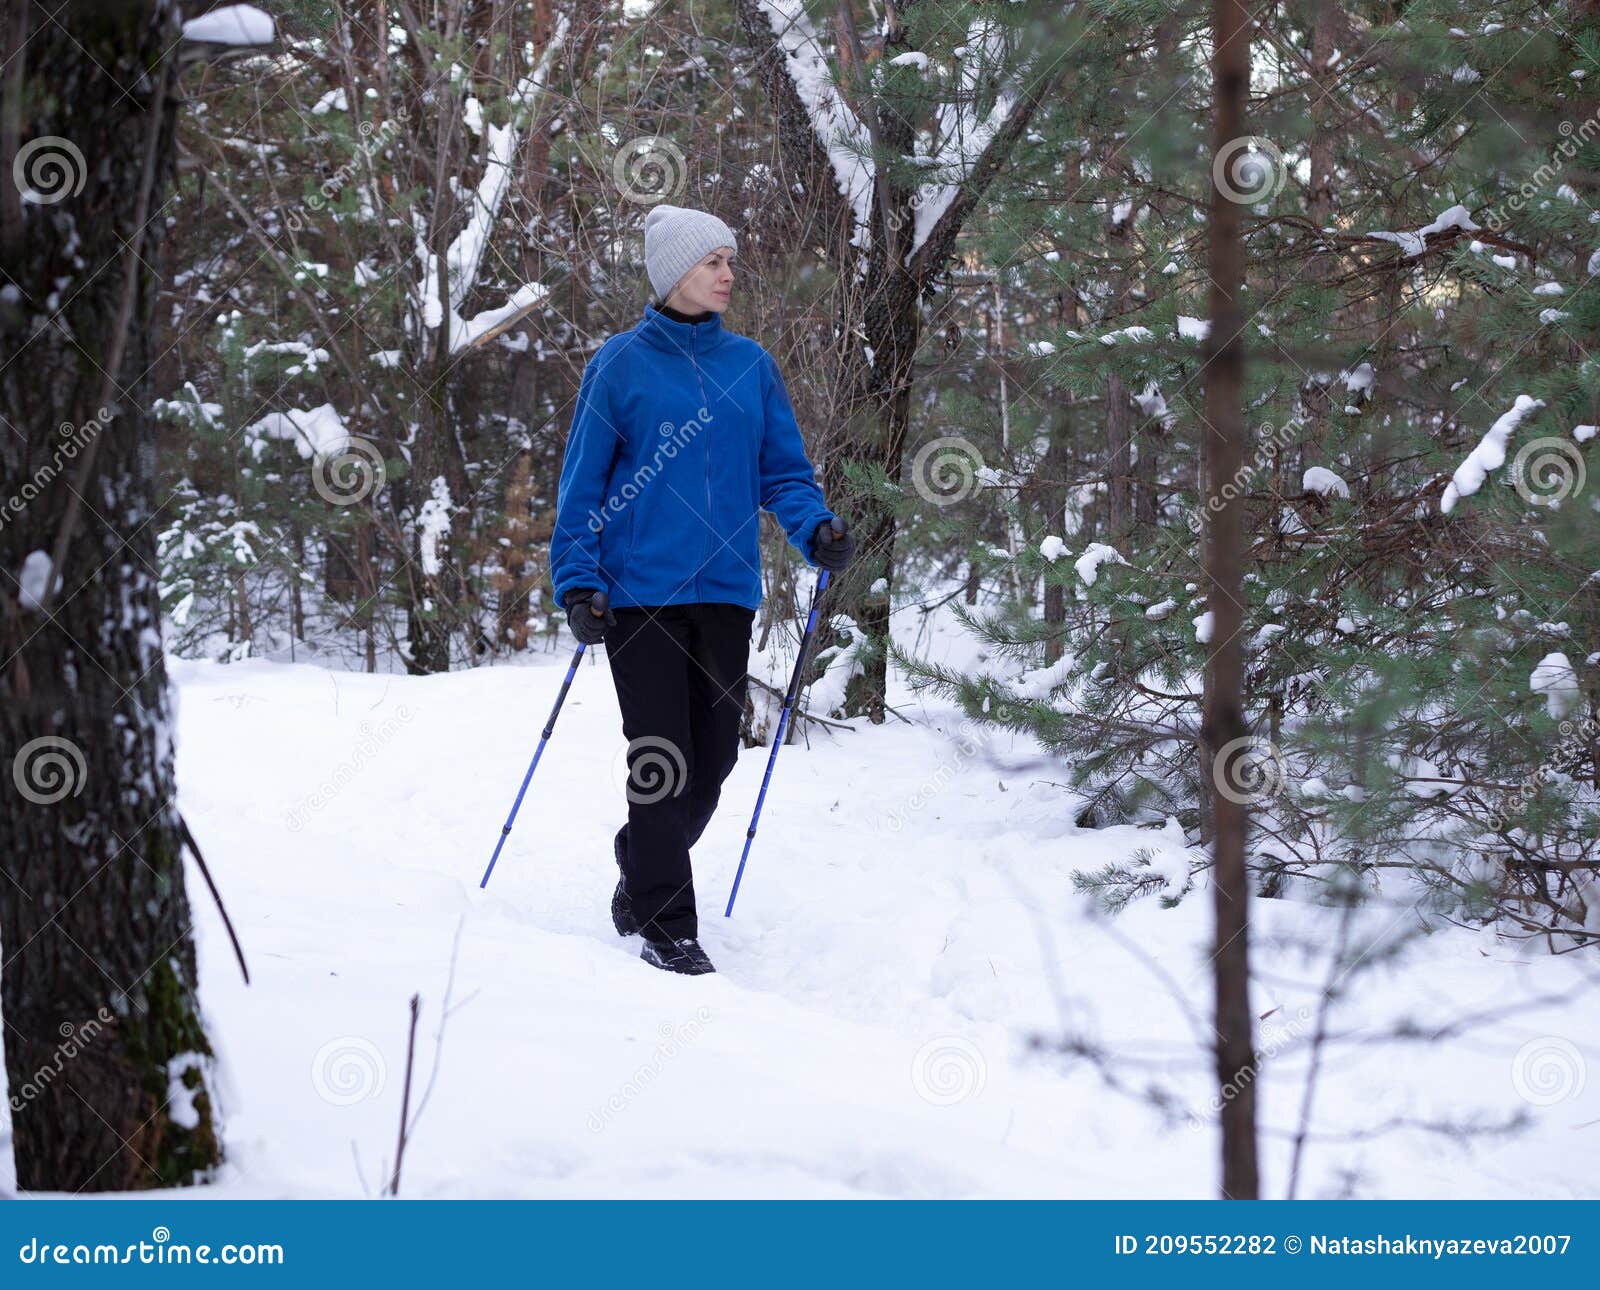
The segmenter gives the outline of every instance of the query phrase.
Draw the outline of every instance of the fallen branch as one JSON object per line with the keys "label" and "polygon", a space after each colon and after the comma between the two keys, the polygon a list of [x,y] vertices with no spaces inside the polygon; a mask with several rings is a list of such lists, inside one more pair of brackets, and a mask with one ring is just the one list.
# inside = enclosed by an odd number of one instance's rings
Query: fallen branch
{"label": "fallen branch", "polygon": [[[791,715],[834,728],[855,732],[855,727],[812,714],[802,708],[796,707],[791,709]],[[747,679],[781,701],[786,698],[786,693],[755,677],[747,674]]]}
{"label": "fallen branch", "polygon": [[408,1135],[408,1118],[416,1033],[420,1008],[420,995],[414,993],[410,1001],[410,1024],[408,1037],[407,1056],[395,1165],[388,1192],[392,1198],[398,1195],[402,1163]]}
{"label": "fallen branch", "polygon": [[217,887],[195,839],[181,813],[178,822],[181,837],[196,861],[220,913],[236,955],[245,983],[250,984],[250,978],[240,942]]}

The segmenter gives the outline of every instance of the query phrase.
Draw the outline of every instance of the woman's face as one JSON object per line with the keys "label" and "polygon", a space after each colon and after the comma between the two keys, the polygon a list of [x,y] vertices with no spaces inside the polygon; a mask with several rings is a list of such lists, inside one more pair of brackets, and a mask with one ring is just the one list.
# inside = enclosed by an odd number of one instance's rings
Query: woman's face
{"label": "woman's face", "polygon": [[708,310],[720,312],[728,306],[733,279],[732,267],[735,253],[731,246],[714,249],[680,280],[664,303],[683,312],[693,314]]}

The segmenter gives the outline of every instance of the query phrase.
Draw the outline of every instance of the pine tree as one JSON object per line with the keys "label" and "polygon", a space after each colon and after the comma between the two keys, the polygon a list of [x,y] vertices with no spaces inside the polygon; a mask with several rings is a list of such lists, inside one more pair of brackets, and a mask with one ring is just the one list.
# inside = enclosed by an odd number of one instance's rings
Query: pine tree
{"label": "pine tree", "polygon": [[[1176,32],[1171,63],[1142,82],[1169,107],[1153,118],[1138,92],[1099,100],[1120,164],[1098,166],[1076,201],[1102,213],[1059,221],[1063,259],[1076,261],[1079,317],[1035,345],[1076,412],[1107,429],[1068,440],[1066,527],[1037,526],[1014,564],[1062,590],[1063,622],[1042,617],[1032,595],[969,622],[1014,671],[962,675],[897,656],[911,675],[1036,735],[1065,761],[1083,821],[1182,819],[1195,840],[1209,840],[1218,794],[1248,798],[1256,820],[1250,853],[1259,891],[1316,895],[1343,865],[1357,865],[1375,891],[1399,869],[1439,915],[1584,944],[1600,935],[1596,896],[1595,585],[1596,514],[1584,484],[1597,394],[1591,357],[1596,115],[1586,87],[1597,43],[1594,17],[1582,6],[1512,24],[1488,6],[1410,5],[1390,27],[1315,5],[1260,23],[1253,43],[1252,136],[1217,161],[1245,216],[1245,399],[1256,442],[1237,476],[1199,488],[1206,417],[1194,398],[1206,323],[1197,203],[1210,179],[1209,150],[1166,111],[1192,116],[1194,30]],[[1222,640],[1203,598],[1200,547],[1224,492],[1242,504],[1249,541],[1242,611],[1247,731],[1210,770],[1200,754],[1201,675]],[[968,516],[969,552],[988,577],[1008,562],[978,538],[988,520]],[[1115,425],[1123,398],[1135,405],[1132,444]],[[1342,52],[1337,77],[1311,59],[1331,44]]]}

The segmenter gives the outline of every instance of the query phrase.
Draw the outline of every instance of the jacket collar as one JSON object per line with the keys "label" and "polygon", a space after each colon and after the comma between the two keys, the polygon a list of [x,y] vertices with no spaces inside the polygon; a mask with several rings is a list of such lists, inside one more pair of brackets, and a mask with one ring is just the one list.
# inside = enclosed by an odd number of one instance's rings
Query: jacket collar
{"label": "jacket collar", "polygon": [[682,323],[670,318],[655,307],[653,302],[647,304],[637,330],[642,338],[656,347],[674,353],[697,354],[715,347],[729,334],[722,324],[720,312],[714,311],[708,320],[697,323]]}

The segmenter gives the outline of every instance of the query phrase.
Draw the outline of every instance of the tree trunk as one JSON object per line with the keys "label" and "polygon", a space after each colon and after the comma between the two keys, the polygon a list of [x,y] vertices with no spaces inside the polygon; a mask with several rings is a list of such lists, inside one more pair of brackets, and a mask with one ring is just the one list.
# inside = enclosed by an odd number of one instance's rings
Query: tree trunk
{"label": "tree trunk", "polygon": [[[1056,423],[1051,426],[1049,446],[1040,464],[1036,492],[1037,513],[1040,524],[1039,536],[1065,534],[1068,491],[1066,480],[1069,467],[1069,440],[1072,431],[1073,415],[1070,391],[1052,391],[1051,403],[1060,409]],[[1055,663],[1063,656],[1066,614],[1065,585],[1058,576],[1046,577],[1043,594],[1042,622],[1053,629],[1045,642],[1045,663]]]}
{"label": "tree trunk", "polygon": [[[1334,145],[1338,135],[1329,87],[1339,74],[1329,67],[1335,49],[1333,6],[1316,5],[1312,17],[1311,66],[1316,89],[1310,106],[1314,128],[1308,145],[1309,181],[1307,192],[1307,216],[1317,229],[1327,228],[1332,217]],[[1307,454],[1311,446],[1326,443],[1327,423],[1332,410],[1329,384],[1314,373],[1301,386],[1304,421],[1290,450],[1274,454],[1274,497],[1281,497],[1284,487],[1277,477],[1285,467],[1291,472],[1286,488],[1298,493],[1305,468],[1312,463]],[[1314,281],[1325,282],[1338,270],[1334,255],[1320,250],[1314,253],[1307,275]]]}
{"label": "tree trunk", "polygon": [[[5,627],[0,678],[0,761],[6,775],[0,889],[0,996],[17,1180],[22,1188],[73,1191],[167,1187],[197,1181],[222,1158],[209,1086],[211,1051],[199,1013],[159,615],[154,539],[165,500],[156,498],[150,332],[164,221],[160,217],[174,157],[176,16],[165,0],[116,5],[25,6],[31,31],[26,72],[5,79],[6,111],[21,111],[26,139],[58,138],[67,183],[40,166],[31,185],[48,196],[7,212],[17,235],[0,268],[21,294],[0,311],[0,352],[21,357],[0,371],[0,412],[12,428],[0,438],[0,477],[34,485],[24,509],[0,525],[0,599]],[[84,447],[70,450],[101,406],[109,410]],[[17,203],[17,189],[7,182],[0,203]]]}
{"label": "tree trunk", "polygon": [[[956,240],[1068,63],[1065,58],[1046,58],[1016,85],[1017,101],[966,173],[958,195],[951,199],[913,253],[920,190],[880,170],[886,158],[913,154],[926,103],[875,93],[869,84],[841,84],[840,93],[870,143],[874,161],[873,193],[864,218],[870,226],[864,265],[858,215],[840,194],[827,149],[838,140],[821,138],[796,87],[768,11],[754,0],[736,0],[740,23],[758,54],[753,66],[777,118],[777,133],[790,179],[808,195],[811,227],[804,229],[796,244],[821,247],[838,274],[839,311],[834,340],[845,391],[835,419],[846,429],[824,467],[823,485],[831,506],[850,504],[859,546],[851,566],[825,593],[822,613],[845,606],[866,637],[859,654],[864,670],[846,686],[845,712],[883,722],[896,522],[887,506],[846,493],[843,469],[849,461],[876,464],[897,484],[901,481],[908,430],[913,361],[921,330],[921,297],[954,256]],[[880,27],[882,58],[912,49],[902,13],[891,5]],[[846,10],[837,25],[854,62],[859,35],[853,15]],[[813,32],[809,18],[803,18],[800,35]]]}
{"label": "tree trunk", "polygon": [[[841,352],[841,369],[865,377],[848,392],[842,420],[849,429],[840,451],[828,459],[822,472],[824,493],[836,507],[849,494],[843,471],[847,462],[877,464],[896,484],[902,483],[909,423],[912,368],[922,326],[919,295],[909,290],[879,293],[858,312],[859,322],[851,326],[842,318],[836,335],[842,352],[866,343],[874,352],[871,366]],[[863,669],[847,683],[844,711],[880,723],[886,719],[887,642],[890,630],[890,589],[894,584],[894,552],[898,524],[893,510],[868,498],[858,498],[854,523],[859,545],[852,563],[825,592],[825,605],[844,605],[867,639],[857,650]]]}
{"label": "tree trunk", "polygon": [[1105,420],[1107,443],[1107,542],[1121,549],[1132,525],[1131,491],[1132,469],[1132,403],[1120,374],[1112,372],[1107,376]]}
{"label": "tree trunk", "polygon": [[[411,468],[403,481],[411,524],[409,560],[405,578],[408,634],[405,662],[409,673],[419,675],[447,672],[450,666],[450,628],[454,606],[450,603],[447,576],[450,565],[450,541],[447,533],[435,545],[436,566],[430,571],[424,558],[422,535],[424,510],[434,499],[435,481],[442,481],[444,492],[452,493],[445,469],[446,441],[450,434],[450,361],[448,325],[440,325],[431,359],[434,368],[428,404],[418,411],[418,422],[411,444]],[[429,225],[434,242],[441,316],[447,320],[450,314],[449,275],[444,249],[449,245],[441,210],[444,187],[442,176],[436,191],[434,222]]]}
{"label": "tree trunk", "polygon": [[[1238,206],[1213,182],[1209,235],[1211,291],[1205,391],[1208,488],[1223,501],[1206,526],[1205,561],[1213,626],[1206,678],[1202,735],[1214,788],[1214,955],[1216,1064],[1221,1110],[1221,1195],[1229,1200],[1258,1198],[1254,1050],[1249,996],[1248,885],[1245,859],[1248,793],[1228,781],[1247,733],[1243,707],[1241,502],[1235,489],[1217,490],[1236,476],[1244,457],[1242,314],[1239,298],[1243,267]],[[1250,23],[1242,0],[1215,0],[1213,23],[1214,156],[1242,133],[1243,110],[1249,87]]]}

